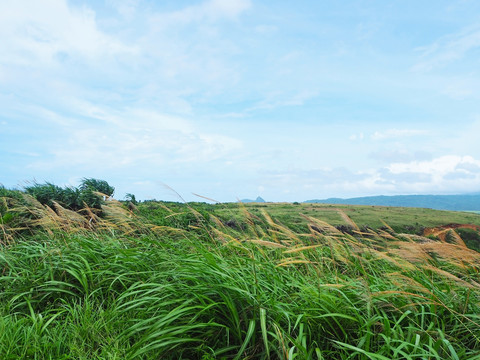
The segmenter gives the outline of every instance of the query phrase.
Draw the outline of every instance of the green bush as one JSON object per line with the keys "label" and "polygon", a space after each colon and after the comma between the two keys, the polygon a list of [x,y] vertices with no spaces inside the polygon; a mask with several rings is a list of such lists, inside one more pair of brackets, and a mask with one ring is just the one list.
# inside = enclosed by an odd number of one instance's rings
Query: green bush
{"label": "green bush", "polygon": [[458,228],[460,229],[456,229],[456,231],[460,236],[467,246],[469,248],[476,251],[480,252],[480,233],[477,231],[472,229],[466,228]]}
{"label": "green bush", "polygon": [[109,185],[105,180],[101,180],[92,178],[83,178],[79,187],[79,189],[83,192],[90,191],[94,191],[99,192],[109,197],[113,195],[115,189],[114,187]]}
{"label": "green bush", "polygon": [[2,185],[0,185],[0,217],[4,217],[7,213],[9,208],[13,205],[13,201],[22,199],[21,198],[21,192],[17,190],[11,190],[7,189]]}
{"label": "green bush", "polygon": [[47,182],[44,184],[39,184],[35,183],[34,185],[25,188],[26,193],[33,196],[37,200],[44,205],[51,206],[53,205],[53,201],[60,202],[62,201],[63,189],[56,185]]}

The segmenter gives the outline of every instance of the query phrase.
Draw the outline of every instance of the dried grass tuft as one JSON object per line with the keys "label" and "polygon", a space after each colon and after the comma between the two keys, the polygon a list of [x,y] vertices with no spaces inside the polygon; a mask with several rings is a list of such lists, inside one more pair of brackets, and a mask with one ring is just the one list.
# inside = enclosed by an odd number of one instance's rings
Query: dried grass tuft
{"label": "dried grass tuft", "polygon": [[254,240],[247,240],[247,242],[263,246],[271,248],[286,248],[286,246],[279,243],[265,240],[252,239]]}
{"label": "dried grass tuft", "polygon": [[359,232],[360,232],[360,228],[357,225],[343,210],[339,209],[337,209],[338,214],[339,214],[344,221],[354,229]]}

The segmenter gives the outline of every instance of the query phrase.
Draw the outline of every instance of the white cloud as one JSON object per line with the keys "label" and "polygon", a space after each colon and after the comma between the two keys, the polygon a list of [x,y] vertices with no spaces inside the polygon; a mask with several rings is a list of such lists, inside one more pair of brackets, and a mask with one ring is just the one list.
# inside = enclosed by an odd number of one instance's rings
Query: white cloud
{"label": "white cloud", "polygon": [[427,132],[423,130],[407,129],[388,129],[390,130],[382,131],[376,131],[373,135],[372,133],[371,138],[374,140],[381,140],[394,139],[414,136],[425,135],[427,134]]}
{"label": "white cloud", "polygon": [[394,163],[402,163],[409,162],[417,160],[418,161],[430,160],[432,158],[432,154],[430,152],[421,150],[409,149],[402,147],[394,147],[389,144],[382,148],[378,149],[368,154],[369,158],[373,159],[380,162],[389,164]]}
{"label": "white cloud", "polygon": [[[73,120],[55,121],[56,126],[62,124],[56,131],[58,135],[56,141],[45,141],[44,146],[50,158],[48,162],[41,160],[31,163],[30,167],[38,169],[63,168],[87,167],[99,169],[116,169],[127,166],[131,167],[135,171],[142,171],[142,167],[151,168],[162,166],[171,166],[175,164],[199,164],[212,162],[220,159],[227,160],[233,152],[239,150],[243,144],[237,139],[219,134],[202,131],[195,126],[193,122],[183,118],[167,115],[150,110],[131,108],[116,110],[81,101],[75,114],[83,120]],[[39,112],[47,117],[46,122],[51,116],[52,111]],[[63,115],[56,114],[60,119]]]}
{"label": "white cloud", "polygon": [[[185,7],[179,6],[179,10],[171,11],[154,11],[145,15],[143,34],[134,38],[138,51],[138,55],[134,60],[135,65],[133,70],[139,73],[142,85],[162,93],[163,97],[170,100],[176,105],[187,109],[190,104],[181,104],[182,99],[189,97],[205,103],[210,99],[224,96],[236,86],[242,75],[242,59],[239,55],[243,53],[241,42],[231,36],[230,30],[238,26],[238,19],[250,6],[250,1],[242,0],[223,1],[212,0]],[[131,67],[130,61],[126,66]]]}
{"label": "white cloud", "polygon": [[69,6],[65,0],[48,0],[44,1],[26,0],[16,1],[0,2],[0,36],[2,40],[0,44],[0,63],[12,65],[50,65],[56,62],[63,61],[71,56],[78,57],[91,61],[107,56],[112,56],[123,53],[133,53],[137,51],[132,47],[127,46],[116,39],[99,30],[97,26],[94,12],[85,6],[76,8]]}
{"label": "white cloud", "polygon": [[285,101],[284,101],[282,105],[285,106],[299,106],[304,105],[304,103],[318,96],[319,92],[315,90],[304,90],[294,95]]}
{"label": "white cloud", "polygon": [[298,92],[297,90],[291,91],[272,91],[266,95],[265,99],[262,100],[252,107],[245,110],[248,113],[254,112],[258,110],[268,110],[277,108],[281,107],[294,106],[301,106],[313,99],[317,97],[319,94],[318,90],[311,89]]}
{"label": "white cloud", "polygon": [[361,133],[355,134],[353,134],[349,136],[349,140],[355,141],[356,140],[362,140],[364,139],[364,135],[362,131]]}
{"label": "white cloud", "polygon": [[126,107],[121,109],[121,111],[108,107],[96,104],[89,101],[77,99],[69,99],[69,108],[78,116],[83,116],[90,119],[99,120],[109,127],[131,132],[144,131],[148,134],[155,129],[161,129],[165,131],[176,131],[184,133],[189,133],[194,131],[194,127],[191,122],[181,117],[161,113],[152,109],[142,108],[130,108]]}
{"label": "white cloud", "polygon": [[453,99],[458,100],[463,100],[469,97],[474,96],[478,96],[478,80],[474,74],[468,74],[466,78],[457,77],[448,79],[448,82],[442,92]]}
{"label": "white cloud", "polygon": [[458,166],[469,165],[475,165],[480,166],[480,161],[470,156],[458,156],[450,155],[436,158],[430,161],[415,161],[408,163],[396,163],[389,166],[389,170],[393,173],[411,172],[420,173],[425,173],[433,175],[444,175],[455,170]]}
{"label": "white cloud", "polygon": [[265,195],[273,199],[282,189],[289,188],[293,194],[301,193],[307,188],[310,198],[341,197],[350,197],[371,195],[443,193],[464,193],[478,191],[480,182],[480,161],[470,156],[443,156],[427,161],[415,161],[394,163],[384,168],[355,170],[347,167],[313,169],[307,170],[298,168],[264,172],[261,182],[269,185],[268,190]]}
{"label": "white cloud", "polygon": [[478,191],[480,182],[480,161],[470,156],[461,156],[449,155],[432,159],[431,161],[414,161],[407,163],[394,163],[387,167],[389,173],[383,176],[400,179],[404,183],[400,188],[415,190],[419,193],[426,192],[430,193],[435,192],[462,193],[472,191]]}

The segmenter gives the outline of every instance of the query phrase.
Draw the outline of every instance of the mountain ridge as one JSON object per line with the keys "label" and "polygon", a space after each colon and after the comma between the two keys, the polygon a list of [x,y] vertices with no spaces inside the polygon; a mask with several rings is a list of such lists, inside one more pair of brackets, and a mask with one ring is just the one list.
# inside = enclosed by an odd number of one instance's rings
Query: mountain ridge
{"label": "mountain ridge", "polygon": [[361,205],[384,206],[412,207],[425,208],[429,208],[439,210],[468,211],[480,211],[480,192],[475,194],[459,195],[395,195],[389,196],[385,195],[347,198],[340,198],[316,199],[304,201],[304,203],[342,204],[347,205]]}
{"label": "mountain ridge", "polygon": [[265,201],[262,197],[258,196],[255,200],[249,199],[244,199],[240,200],[240,202],[245,203],[264,203]]}

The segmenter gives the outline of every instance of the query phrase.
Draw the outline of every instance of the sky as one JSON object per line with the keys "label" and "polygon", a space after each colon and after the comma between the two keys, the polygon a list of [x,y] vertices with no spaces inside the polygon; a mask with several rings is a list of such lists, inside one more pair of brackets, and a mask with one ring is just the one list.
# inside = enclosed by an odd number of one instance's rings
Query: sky
{"label": "sky", "polygon": [[4,0],[0,2],[0,183],[9,188],[21,188],[35,182],[50,182],[62,186],[77,186],[83,177],[106,180],[116,188],[115,198],[122,200],[127,192],[141,199],[206,201],[195,194],[223,202],[260,196],[269,201],[301,201],[334,197],[410,194],[459,194],[480,192],[480,2],[476,0],[321,0],[288,1],[268,0]]}

